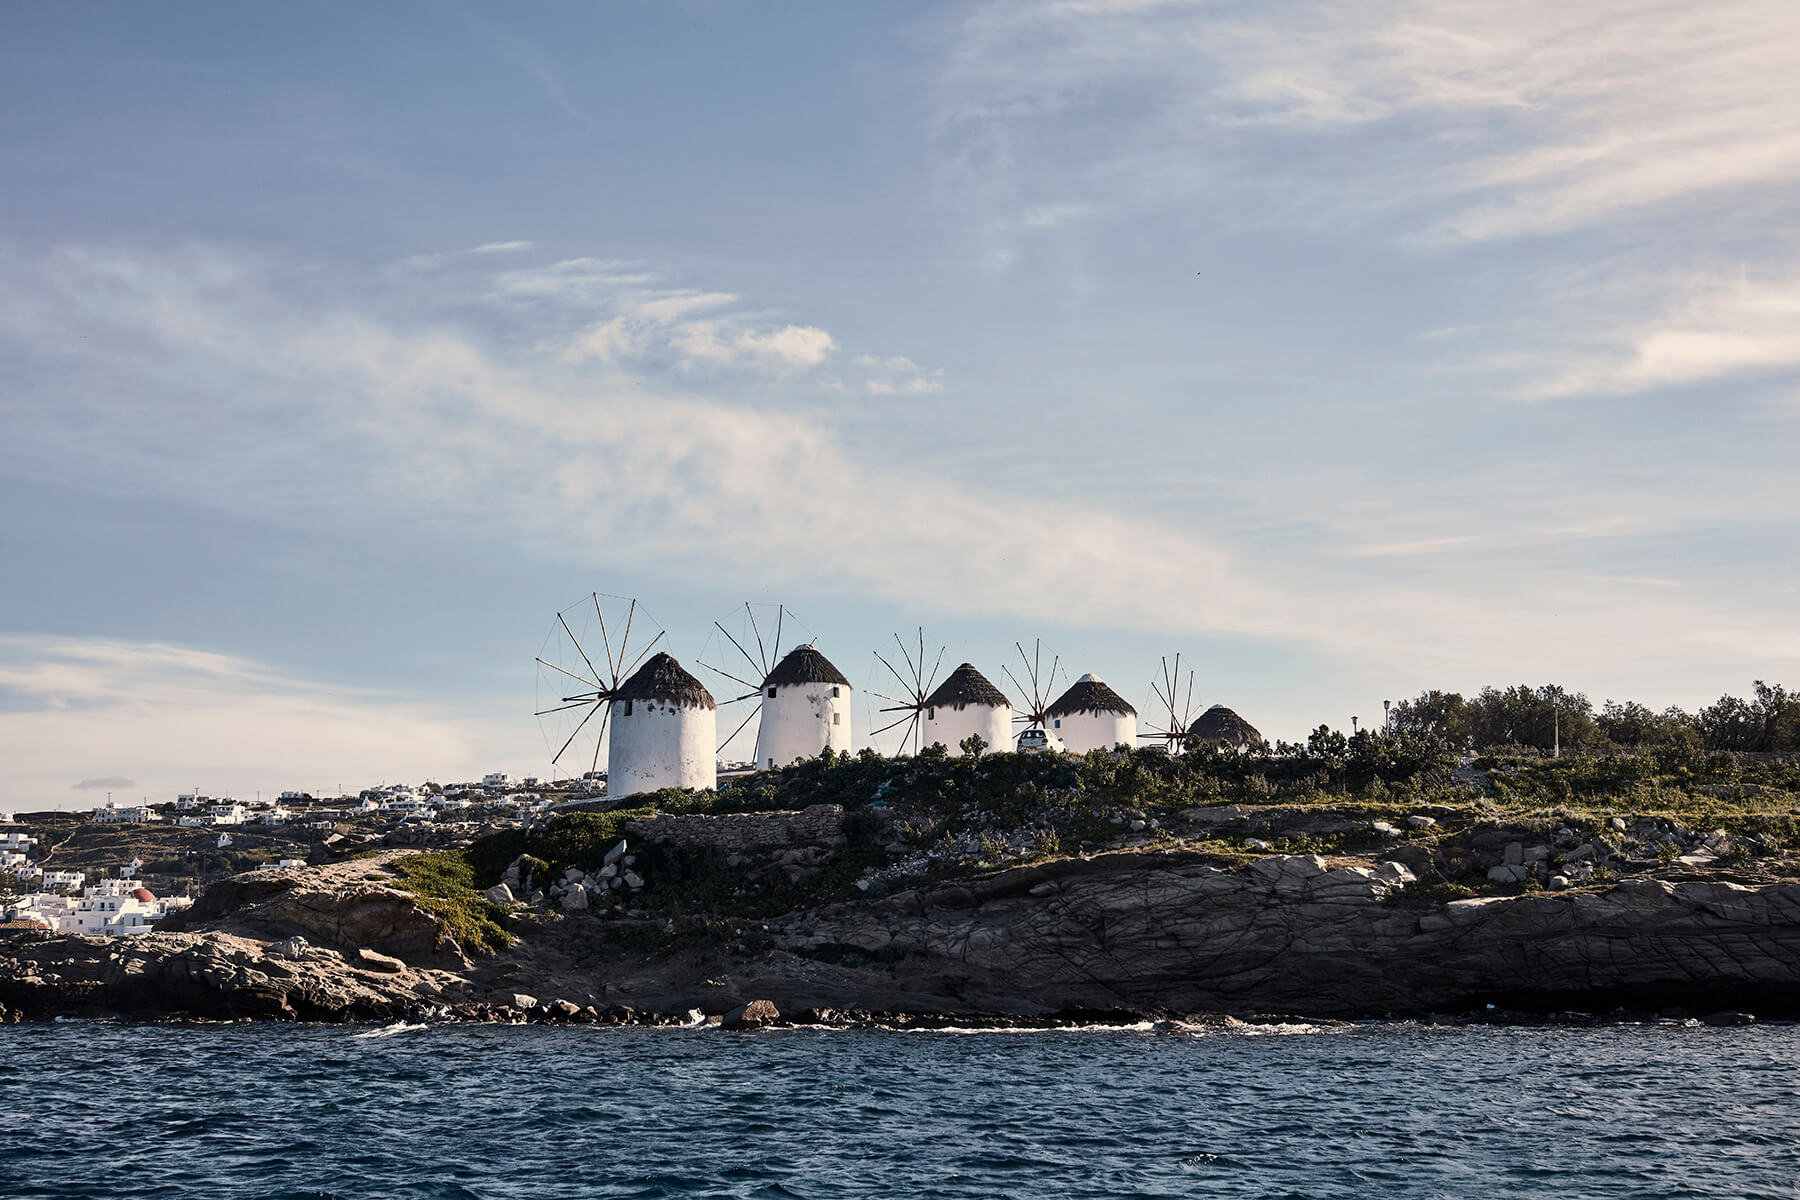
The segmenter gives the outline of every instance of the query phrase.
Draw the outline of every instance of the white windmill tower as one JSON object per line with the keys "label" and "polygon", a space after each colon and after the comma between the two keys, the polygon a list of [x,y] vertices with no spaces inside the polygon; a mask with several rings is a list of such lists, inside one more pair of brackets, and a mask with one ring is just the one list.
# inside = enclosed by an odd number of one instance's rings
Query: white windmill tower
{"label": "white windmill tower", "polygon": [[1084,753],[1097,749],[1111,750],[1118,745],[1135,745],[1137,714],[1136,709],[1094,673],[1083,675],[1046,710],[1052,732],[1061,738],[1069,752]]}
{"label": "white windmill tower", "polygon": [[[607,793],[614,798],[666,786],[712,787],[717,779],[711,743],[717,728],[712,697],[666,653],[648,657],[665,636],[634,599],[604,597],[615,606],[614,626],[608,627],[600,594],[558,613],[556,625],[539,657],[539,712],[554,767],[566,763],[583,770],[592,788],[597,789],[601,750],[607,748]],[[708,746],[703,761],[691,751],[697,738]],[[600,669],[590,647],[599,649],[607,667]],[[641,648],[633,649],[633,634],[640,638]],[[617,607],[626,609],[621,624]]]}
{"label": "white windmill tower", "polygon": [[665,651],[652,656],[613,692],[613,727],[608,759],[607,795],[614,799],[665,788],[713,789],[717,786],[716,703],[705,687]]}
{"label": "white windmill tower", "polygon": [[971,736],[979,736],[991,749],[1006,750],[1012,747],[1013,708],[1008,697],[966,661],[957,667],[924,701],[923,741],[926,745],[941,744],[953,755],[961,753],[960,744]]}
{"label": "white windmill tower", "polygon": [[1142,739],[1162,742],[1166,751],[1172,755],[1179,754],[1183,748],[1193,721],[1193,673],[1191,669],[1186,682],[1185,697],[1181,694],[1180,655],[1176,654],[1172,670],[1168,657],[1162,659],[1162,679],[1160,684],[1153,679],[1151,686],[1159,709],[1167,712],[1166,724],[1150,726],[1150,732],[1137,735]]}
{"label": "white windmill tower", "polygon": [[[715,620],[715,628],[748,665],[745,677],[702,662],[702,666],[751,690],[724,703],[728,705],[753,698],[758,703],[719,747],[720,754],[754,718],[760,717],[756,741],[755,764],[758,769],[773,769],[826,750],[847,751],[851,745],[853,688],[845,676],[809,641],[794,647],[786,656],[771,664],[752,605],[744,604],[749,629],[745,636],[736,636]],[[773,645],[778,652],[787,614],[783,605],[776,608]],[[753,656],[748,647],[753,641],[758,651]]]}

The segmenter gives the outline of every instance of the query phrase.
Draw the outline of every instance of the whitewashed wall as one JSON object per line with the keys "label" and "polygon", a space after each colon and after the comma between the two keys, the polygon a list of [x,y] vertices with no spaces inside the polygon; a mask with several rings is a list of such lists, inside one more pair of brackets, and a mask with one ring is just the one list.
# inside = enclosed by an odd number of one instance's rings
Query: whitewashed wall
{"label": "whitewashed wall", "polygon": [[1051,718],[1050,732],[1062,739],[1069,751],[1076,753],[1086,753],[1094,749],[1110,749],[1119,744],[1134,746],[1138,743],[1136,718],[1132,715],[1114,712],[1081,711]]}
{"label": "whitewashed wall", "polygon": [[717,779],[716,711],[700,706],[684,706],[668,700],[639,700],[617,702],[612,707],[607,794],[615,798],[668,787],[714,789]]}
{"label": "whitewashed wall", "polygon": [[761,768],[786,766],[798,757],[816,757],[827,745],[836,752],[850,749],[852,729],[851,687],[820,682],[776,686],[774,698],[764,694],[757,740],[756,765]]}
{"label": "whitewashed wall", "polygon": [[981,736],[991,751],[1011,751],[1014,747],[1011,706],[992,707],[978,704],[966,704],[959,710],[953,706],[928,709],[924,723],[922,745],[943,744],[951,755],[961,755],[960,742],[973,734]]}

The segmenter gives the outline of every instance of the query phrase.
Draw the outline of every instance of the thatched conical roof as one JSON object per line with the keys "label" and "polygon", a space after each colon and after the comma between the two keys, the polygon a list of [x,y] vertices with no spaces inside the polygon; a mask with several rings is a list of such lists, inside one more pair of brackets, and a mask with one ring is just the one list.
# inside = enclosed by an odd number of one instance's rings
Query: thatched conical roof
{"label": "thatched conical roof", "polygon": [[678,661],[667,653],[659,652],[650,658],[641,668],[622,684],[615,694],[615,699],[654,699],[671,701],[695,707],[716,708],[714,699],[700,681],[681,667]]}
{"label": "thatched conical roof", "polygon": [[1136,716],[1136,709],[1094,674],[1085,674],[1045,711],[1049,717],[1059,717],[1081,712],[1108,712]]}
{"label": "thatched conical roof", "polygon": [[823,683],[850,686],[849,681],[835,666],[809,643],[795,648],[775,666],[764,681],[764,686],[785,686],[807,683]]}
{"label": "thatched conical roof", "polygon": [[996,707],[1011,707],[1009,698],[970,664],[965,662],[957,667],[943,683],[924,701],[927,707],[952,707],[958,704],[975,704]]}
{"label": "thatched conical roof", "polygon": [[1242,747],[1263,744],[1264,739],[1258,731],[1234,711],[1222,705],[1214,705],[1203,713],[1189,726],[1186,736],[1189,741],[1200,741],[1222,746]]}

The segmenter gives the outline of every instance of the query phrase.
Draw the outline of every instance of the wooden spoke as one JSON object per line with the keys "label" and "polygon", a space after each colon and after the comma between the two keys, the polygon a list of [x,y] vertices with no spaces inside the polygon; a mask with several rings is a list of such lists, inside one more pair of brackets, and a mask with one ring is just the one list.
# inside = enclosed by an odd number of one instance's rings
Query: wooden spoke
{"label": "wooden spoke", "polygon": [[759,714],[762,707],[760,703],[752,710],[732,733],[718,748],[718,753],[723,753],[725,747],[729,745],[751,720]]}
{"label": "wooden spoke", "polygon": [[608,705],[596,703],[593,710],[586,714],[556,754],[552,759],[552,765],[556,764],[591,718],[595,712]]}
{"label": "wooden spoke", "polygon": [[755,619],[751,606],[746,601],[745,608],[751,622],[753,631],[759,647],[759,659],[757,664],[762,673],[766,677],[770,669],[767,652],[760,635],[760,630]]}
{"label": "wooden spoke", "polygon": [[600,690],[601,694],[606,692],[606,685],[597,680],[585,678],[538,657],[534,660],[543,665],[584,683],[591,684]]}
{"label": "wooden spoke", "polygon": [[613,673],[611,681],[615,687],[619,680],[616,661],[611,648],[604,620],[604,616],[596,592],[592,596],[601,630],[606,654],[609,664],[609,671]]}
{"label": "wooden spoke", "polygon": [[[756,661],[738,641],[719,622],[715,621],[715,627],[739,650],[741,655],[754,667],[758,666]],[[763,677],[767,677],[767,670],[763,669]]]}
{"label": "wooden spoke", "polygon": [[599,673],[568,625],[561,613],[558,613],[558,620],[574,645],[578,652],[589,667],[591,673],[598,679]]}
{"label": "wooden spoke", "polygon": [[644,648],[623,673],[626,678],[641,664],[644,659],[665,636],[665,632],[659,632],[653,640]]}
{"label": "wooden spoke", "polygon": [[602,719],[602,723],[595,740],[594,751],[590,767],[590,774],[597,772],[598,757],[601,746],[605,742],[607,724],[610,717],[610,705],[608,705]]}

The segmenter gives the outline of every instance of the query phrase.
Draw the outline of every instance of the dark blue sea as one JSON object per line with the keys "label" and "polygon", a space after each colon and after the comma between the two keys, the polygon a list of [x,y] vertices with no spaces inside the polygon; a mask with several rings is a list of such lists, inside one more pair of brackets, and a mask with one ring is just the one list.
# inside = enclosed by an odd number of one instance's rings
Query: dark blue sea
{"label": "dark blue sea", "polygon": [[783,1030],[755,1033],[555,1027],[163,1027],[73,1023],[0,1027],[0,1193],[9,1198],[330,1197],[1024,1197],[1779,1197],[1800,1197],[1800,1027],[1437,1028],[1398,1024],[1181,1037],[1130,1031],[987,1033]]}

